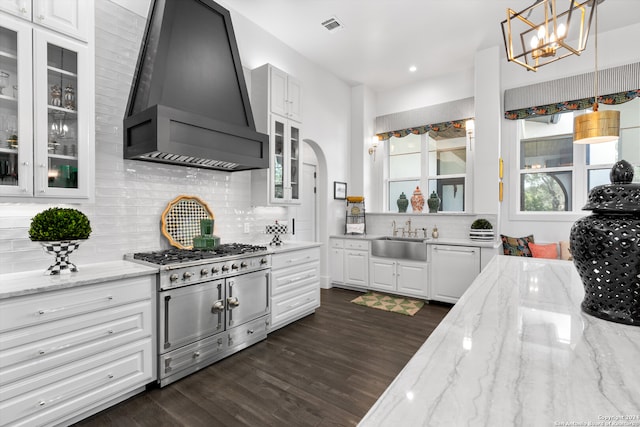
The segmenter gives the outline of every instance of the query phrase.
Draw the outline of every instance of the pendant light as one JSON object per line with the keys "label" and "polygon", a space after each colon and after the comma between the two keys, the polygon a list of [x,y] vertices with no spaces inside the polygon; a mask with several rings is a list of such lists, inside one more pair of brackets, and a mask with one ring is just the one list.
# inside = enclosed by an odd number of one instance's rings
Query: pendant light
{"label": "pendant light", "polygon": [[598,16],[597,7],[598,1],[595,1],[593,5],[595,14],[595,62],[594,85],[594,95],[593,112],[579,115],[574,118],[574,127],[573,142],[576,144],[589,144],[609,142],[615,141],[619,139],[620,116],[620,112],[616,110],[598,111]]}
{"label": "pendant light", "polygon": [[[598,0],[536,0],[533,4],[520,12],[507,8],[507,19],[501,23],[506,52],[508,61],[517,63],[530,71],[537,71],[539,67],[546,65],[571,55],[579,55],[586,47],[593,10],[589,13],[588,8]],[[558,10],[556,3],[567,6],[565,10]]]}

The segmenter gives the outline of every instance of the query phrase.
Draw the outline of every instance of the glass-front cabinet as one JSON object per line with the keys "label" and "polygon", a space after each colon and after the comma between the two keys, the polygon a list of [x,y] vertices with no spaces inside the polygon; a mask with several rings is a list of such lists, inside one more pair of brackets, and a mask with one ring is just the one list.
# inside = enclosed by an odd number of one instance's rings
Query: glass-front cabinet
{"label": "glass-front cabinet", "polygon": [[93,120],[93,82],[92,69],[87,45],[45,30],[39,30],[12,18],[4,16],[0,28],[0,195],[22,197],[89,198],[89,188],[92,172],[88,162],[93,156],[93,140],[91,124]]}
{"label": "glass-front cabinet", "polygon": [[300,125],[295,122],[286,120],[276,115],[272,115],[271,122],[271,165],[270,169],[271,177],[270,202],[279,204],[284,203],[295,204],[300,203],[300,188],[301,154]]}

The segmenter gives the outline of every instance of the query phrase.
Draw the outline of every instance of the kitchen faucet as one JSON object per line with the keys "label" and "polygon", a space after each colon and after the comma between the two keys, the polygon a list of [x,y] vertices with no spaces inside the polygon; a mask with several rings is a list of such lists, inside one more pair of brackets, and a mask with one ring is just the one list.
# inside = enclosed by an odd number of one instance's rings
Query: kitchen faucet
{"label": "kitchen faucet", "polygon": [[394,219],[392,222],[392,229],[394,238],[396,235],[397,237],[397,233],[398,231],[396,227],[396,223]]}
{"label": "kitchen faucet", "polygon": [[[412,232],[411,227],[411,219],[410,219],[406,221],[407,230],[407,234],[410,238]],[[404,238],[404,234],[403,232],[403,236]]]}

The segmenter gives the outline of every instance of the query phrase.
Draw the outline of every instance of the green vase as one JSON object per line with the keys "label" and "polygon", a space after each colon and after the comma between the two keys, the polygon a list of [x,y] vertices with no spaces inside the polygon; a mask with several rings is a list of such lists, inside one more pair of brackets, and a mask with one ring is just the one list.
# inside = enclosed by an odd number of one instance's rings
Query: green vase
{"label": "green vase", "polygon": [[428,199],[427,202],[429,209],[429,213],[437,213],[438,210],[440,205],[441,199],[440,199],[435,191],[434,190]]}
{"label": "green vase", "polygon": [[409,202],[404,192],[402,192],[397,201],[398,211],[398,212],[402,213],[406,213]]}

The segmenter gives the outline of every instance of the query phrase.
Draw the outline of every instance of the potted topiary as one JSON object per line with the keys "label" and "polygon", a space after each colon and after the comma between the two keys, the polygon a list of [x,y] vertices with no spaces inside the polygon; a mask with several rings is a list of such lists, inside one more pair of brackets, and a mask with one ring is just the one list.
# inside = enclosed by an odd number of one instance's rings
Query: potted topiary
{"label": "potted topiary", "polygon": [[494,232],[492,224],[487,220],[483,218],[479,218],[474,221],[471,225],[470,230],[470,240],[478,240],[489,241],[494,239]]}
{"label": "potted topiary", "polygon": [[85,214],[75,209],[67,208],[53,207],[36,214],[32,219],[29,234],[30,240],[39,242],[47,253],[53,254],[56,258],[56,262],[45,271],[45,275],[65,274],[77,271],[77,267],[69,261],[69,254],[79,247],[80,241],[88,238],[91,232],[90,222]]}

